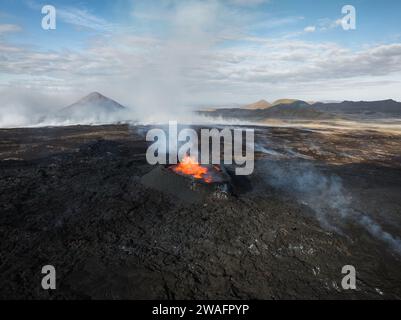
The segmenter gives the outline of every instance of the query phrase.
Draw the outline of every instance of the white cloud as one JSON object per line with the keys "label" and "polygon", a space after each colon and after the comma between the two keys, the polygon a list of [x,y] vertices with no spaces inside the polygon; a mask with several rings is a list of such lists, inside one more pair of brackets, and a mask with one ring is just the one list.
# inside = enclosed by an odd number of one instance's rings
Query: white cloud
{"label": "white cloud", "polygon": [[57,15],[60,19],[66,23],[68,23],[78,27],[81,27],[99,31],[109,31],[112,29],[113,25],[105,20],[96,16],[92,14],[86,10],[73,8],[67,8],[63,8],[57,9]]}
{"label": "white cloud", "polygon": [[[91,91],[99,91],[116,99],[126,105],[141,108],[149,114],[181,112],[183,106],[194,103],[247,102],[264,97],[268,99],[296,96],[310,100],[321,99],[365,99],[374,95],[386,94],[388,98],[401,99],[401,93],[396,88],[401,81],[401,43],[396,41],[392,44],[364,47],[357,51],[329,42],[312,42],[283,38],[271,38],[251,36],[247,33],[249,17],[216,1],[177,2],[159,10],[155,16],[163,17],[162,25],[165,36],[127,32],[123,30],[114,30],[109,22],[83,11],[74,16],[75,9],[62,13],[63,20],[78,26],[100,30],[112,30],[113,38],[100,34],[88,44],[85,51],[75,50],[46,51],[22,46],[18,47],[0,39],[0,86],[6,90],[39,91],[55,92],[71,98],[70,102]],[[154,8],[135,8],[135,18],[148,19]],[[305,27],[304,32],[318,31],[319,25]],[[292,17],[274,20],[282,23],[291,23]],[[365,90],[368,83],[376,85],[377,90]],[[89,17],[89,21],[83,22],[84,17]]]}
{"label": "white cloud", "polygon": [[22,30],[23,29],[19,26],[14,24],[0,24],[0,35],[2,34],[14,32],[18,32]]}
{"label": "white cloud", "polygon": [[[78,28],[83,28],[98,31],[109,31],[113,30],[116,26],[112,24],[103,18],[99,17],[92,13],[84,7],[75,8],[77,7],[60,6],[56,5],[56,11],[57,19],[59,19],[65,23],[70,24]],[[43,5],[35,0],[26,0],[25,2],[27,6],[33,10],[37,11],[41,10]]]}
{"label": "white cloud", "polygon": [[236,5],[245,6],[253,6],[262,4],[270,2],[270,0],[229,0],[229,2]]}
{"label": "white cloud", "polygon": [[304,32],[308,33],[312,33],[316,31],[316,26],[308,26],[304,28]]}
{"label": "white cloud", "polygon": [[289,93],[302,88],[307,92],[314,90],[317,97],[322,89],[342,99],[339,87],[346,89],[352,87],[358,93],[358,86],[363,89],[363,83],[376,81],[380,83],[387,77],[395,77],[393,83],[400,80],[401,64],[401,43],[372,46],[355,52],[333,43],[316,43],[297,40],[287,40],[256,38],[247,38],[248,45],[218,48],[209,46],[209,43],[198,44],[195,55],[188,38],[181,38],[176,42],[166,40],[125,35],[117,38],[97,42],[85,52],[66,51],[47,53],[25,49],[18,52],[3,53],[7,59],[0,61],[0,72],[9,76],[0,80],[2,86],[22,86],[31,88],[72,92],[78,97],[89,91],[98,90],[122,100],[125,104],[146,105],[150,112],[159,108],[178,108],[187,103],[229,99],[242,101],[248,97],[280,92],[285,96],[286,89]]}
{"label": "white cloud", "polygon": [[334,29],[342,26],[342,18],[339,18],[334,20],[327,18],[321,18],[323,19],[319,19],[317,23],[318,25],[318,30],[323,31]]}

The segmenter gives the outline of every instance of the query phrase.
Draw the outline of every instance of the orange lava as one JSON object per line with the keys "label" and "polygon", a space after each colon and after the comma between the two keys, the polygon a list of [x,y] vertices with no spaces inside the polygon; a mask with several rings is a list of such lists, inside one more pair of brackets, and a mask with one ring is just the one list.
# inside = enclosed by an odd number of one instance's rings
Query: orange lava
{"label": "orange lava", "polygon": [[181,162],[172,168],[173,171],[179,174],[189,175],[192,176],[197,179],[202,179],[206,182],[209,183],[213,182],[211,178],[207,176],[208,172],[208,168],[199,165],[199,163],[189,156],[185,156],[181,161]]}

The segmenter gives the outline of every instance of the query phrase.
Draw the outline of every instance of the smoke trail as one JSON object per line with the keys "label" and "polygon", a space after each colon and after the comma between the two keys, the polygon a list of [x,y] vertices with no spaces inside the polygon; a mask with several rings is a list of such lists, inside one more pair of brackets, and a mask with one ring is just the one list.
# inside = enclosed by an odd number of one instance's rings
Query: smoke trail
{"label": "smoke trail", "polygon": [[385,231],[376,223],[368,216],[360,213],[360,217],[357,221],[359,224],[366,228],[369,233],[373,236],[383,241],[389,245],[395,251],[400,255],[401,255],[401,239],[395,237]]}
{"label": "smoke trail", "polygon": [[387,232],[366,213],[359,212],[352,208],[352,197],[345,189],[341,180],[338,176],[325,174],[315,166],[309,162],[301,161],[299,159],[294,161],[278,162],[269,161],[263,168],[265,178],[268,183],[276,188],[292,194],[300,202],[310,207],[323,227],[336,232],[340,234],[344,234],[343,228],[347,222],[351,222],[360,225],[374,237],[387,244],[393,250],[401,256],[401,239],[395,237]]}

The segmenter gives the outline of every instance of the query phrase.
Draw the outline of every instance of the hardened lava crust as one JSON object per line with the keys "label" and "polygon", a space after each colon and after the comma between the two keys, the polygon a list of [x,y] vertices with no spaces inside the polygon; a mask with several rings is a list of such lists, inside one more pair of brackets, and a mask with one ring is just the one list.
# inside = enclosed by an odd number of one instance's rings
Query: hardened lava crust
{"label": "hardened lava crust", "polygon": [[[401,256],[397,249],[397,241],[401,236],[401,162],[400,158],[401,136],[394,133],[363,131],[354,132],[309,130],[299,128],[257,127],[255,172],[249,177],[235,177],[233,165],[226,168],[229,180],[198,192],[190,179],[177,175],[166,167],[149,165],[146,160],[147,143],[144,136],[148,127],[120,125],[53,128],[0,129],[0,299],[357,299],[399,299],[401,295]],[[57,270],[57,290],[44,291],[41,286],[41,267],[50,264]],[[343,265],[354,265],[357,271],[357,290],[343,290],[341,286]],[[214,196],[215,187],[228,185],[225,199]]]}

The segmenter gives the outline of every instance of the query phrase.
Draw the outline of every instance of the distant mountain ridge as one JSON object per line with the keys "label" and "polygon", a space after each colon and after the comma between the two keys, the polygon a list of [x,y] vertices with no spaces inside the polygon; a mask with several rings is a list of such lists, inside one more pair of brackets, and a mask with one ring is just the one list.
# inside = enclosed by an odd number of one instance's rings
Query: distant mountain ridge
{"label": "distant mountain ridge", "polygon": [[292,103],[286,104],[281,104],[263,109],[245,109],[241,108],[219,109],[212,111],[199,111],[199,113],[206,116],[236,119],[244,119],[250,121],[263,121],[267,119],[330,119],[335,116],[317,110],[313,110],[307,102],[299,100],[297,100]]}
{"label": "distant mountain ridge", "polygon": [[381,114],[385,116],[401,116],[401,103],[391,99],[386,100],[374,101],[345,101],[338,103],[324,103],[318,102],[313,105],[313,109],[318,110],[324,112],[328,112],[338,114],[361,115],[377,115]]}
{"label": "distant mountain ridge", "polygon": [[272,106],[272,104],[268,102],[267,101],[262,99],[254,103],[243,106],[242,109],[247,109],[251,110],[260,109],[266,109]]}
{"label": "distant mountain ridge", "polygon": [[[401,118],[401,103],[393,100],[371,101],[368,102],[364,101],[355,102],[351,101],[345,101],[337,103],[326,103],[318,102],[311,104],[302,100],[284,99],[280,99],[266,108],[254,108],[264,104],[262,100],[256,103],[248,105],[242,108],[230,108],[216,109],[210,112],[203,111],[199,112],[205,116],[214,117],[238,119],[244,119],[250,121],[262,121],[270,119],[297,120],[328,120],[333,119],[360,118],[387,118],[396,117]],[[282,102],[277,105],[276,102]]]}
{"label": "distant mountain ridge", "polygon": [[272,103],[274,104],[271,105],[275,106],[280,105],[287,105],[292,104],[298,101],[301,101],[305,103],[310,104],[306,102],[298,99],[279,99]]}
{"label": "distant mountain ridge", "polygon": [[286,105],[291,104],[298,101],[302,101],[303,100],[293,99],[281,99],[277,100],[272,103],[269,102],[263,99],[253,103],[249,104],[242,107],[242,109],[256,110],[257,109],[266,109],[270,108],[274,106],[281,105]]}

